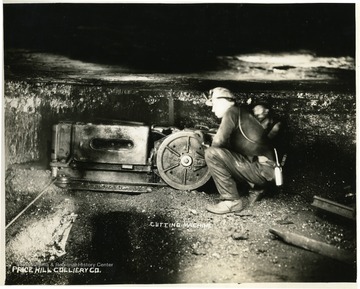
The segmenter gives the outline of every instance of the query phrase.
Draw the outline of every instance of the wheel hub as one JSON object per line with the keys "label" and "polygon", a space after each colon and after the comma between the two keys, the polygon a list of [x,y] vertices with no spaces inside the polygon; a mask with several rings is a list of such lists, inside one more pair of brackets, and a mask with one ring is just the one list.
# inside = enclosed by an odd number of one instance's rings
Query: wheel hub
{"label": "wheel hub", "polygon": [[187,167],[188,167],[192,165],[193,161],[192,157],[188,155],[184,155],[183,157],[182,155],[180,162],[182,166]]}

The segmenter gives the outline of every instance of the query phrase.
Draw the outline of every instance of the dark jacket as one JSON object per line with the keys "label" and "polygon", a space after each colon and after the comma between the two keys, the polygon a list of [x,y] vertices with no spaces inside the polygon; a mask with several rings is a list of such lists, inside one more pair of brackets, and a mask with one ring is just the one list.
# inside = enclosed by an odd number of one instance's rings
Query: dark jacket
{"label": "dark jacket", "polygon": [[[233,106],[226,111],[221,121],[220,127],[213,139],[212,146],[217,147],[223,147],[246,156],[251,159],[255,156],[265,156],[271,160],[275,160],[273,147],[267,136],[267,133],[256,118],[252,115],[248,109],[244,107]],[[240,123],[241,129],[238,128]]]}

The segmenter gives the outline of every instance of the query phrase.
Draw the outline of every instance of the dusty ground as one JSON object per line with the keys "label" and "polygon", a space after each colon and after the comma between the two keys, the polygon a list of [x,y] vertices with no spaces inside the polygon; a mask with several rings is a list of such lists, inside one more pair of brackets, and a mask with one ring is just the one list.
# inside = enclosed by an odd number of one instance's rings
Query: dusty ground
{"label": "dusty ground", "polygon": [[[205,211],[206,205],[216,202],[217,195],[211,183],[196,191],[180,191],[167,187],[155,188],[149,193],[138,195],[62,190],[50,184],[40,199],[6,230],[7,284],[79,284],[220,283],[289,282],[356,282],[356,264],[348,264],[284,243],[268,231],[273,228],[291,231],[335,246],[343,250],[355,252],[356,246],[355,223],[319,213],[311,205],[311,196],[321,193],[322,179],[310,172],[306,172],[313,175],[314,181],[311,186],[307,184],[308,177],[305,173],[297,179],[289,179],[284,187],[267,195],[247,214],[240,216],[234,215],[218,216]],[[24,165],[12,168],[7,175],[7,223],[51,182],[50,172],[40,167]],[[49,253],[54,232],[61,222],[61,218],[72,213],[77,215],[66,242],[66,254],[58,258]],[[18,267],[47,267],[46,271],[20,273]],[[338,181],[334,178],[326,184],[330,189]],[[72,272],[58,272],[65,269]]]}

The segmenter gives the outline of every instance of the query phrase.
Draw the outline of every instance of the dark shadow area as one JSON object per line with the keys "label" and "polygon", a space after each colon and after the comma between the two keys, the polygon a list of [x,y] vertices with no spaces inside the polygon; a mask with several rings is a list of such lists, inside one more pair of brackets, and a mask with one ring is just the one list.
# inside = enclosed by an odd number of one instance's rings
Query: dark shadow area
{"label": "dark shadow area", "polygon": [[[356,264],[347,264],[337,261],[333,262],[329,262],[329,260],[333,261],[333,260],[326,258],[319,267],[321,269],[319,273],[314,279],[315,282],[357,282],[357,273]],[[333,266],[328,265],[333,263]]]}
{"label": "dark shadow area", "polygon": [[98,267],[102,273],[74,276],[70,284],[153,284],[176,283],[176,277],[179,261],[178,251],[181,249],[177,240],[176,228],[162,227],[155,227],[156,223],[176,223],[168,218],[165,219],[160,216],[150,217],[146,215],[128,212],[113,212],[98,215],[92,219],[93,231],[91,245],[88,255],[88,262],[96,264],[109,264],[109,266]]}
{"label": "dark shadow area", "polygon": [[207,182],[202,186],[197,189],[197,191],[201,192],[205,192],[210,195],[220,196],[217,190],[216,186],[213,180],[213,178],[210,178],[208,182]]}
{"label": "dark shadow area", "polygon": [[284,168],[284,187],[289,194],[300,194],[310,202],[313,200],[313,194],[346,205],[355,204],[355,199],[349,192],[356,193],[356,158],[355,145],[352,149],[343,147],[341,151],[335,142],[319,141],[305,147],[292,148],[288,155],[287,162]]}
{"label": "dark shadow area", "polygon": [[[329,210],[324,210],[317,208],[314,207],[314,214],[319,218],[325,221],[342,226],[344,229],[347,235],[348,239],[356,240],[356,229],[357,225],[356,224],[356,220],[351,219],[332,212],[327,211]],[[351,236],[351,238],[348,237]]]}
{"label": "dark shadow area", "polygon": [[[304,284],[308,282],[318,283],[345,282],[356,282],[356,264],[350,264],[336,260],[332,258],[309,251],[302,248],[284,243],[284,250],[288,251],[291,250],[287,258],[292,261],[291,267],[297,270],[296,278],[290,281],[288,275],[279,273],[275,274],[272,272],[270,267],[269,270],[255,270],[254,275],[258,277],[265,276],[274,276],[283,282],[304,282]],[[341,284],[337,286],[341,289]]]}
{"label": "dark shadow area", "polygon": [[4,37],[5,49],[12,48],[32,49],[40,51],[57,53],[81,60],[102,63],[119,64],[146,71],[158,72],[163,71],[176,72],[201,71],[217,64],[216,56],[242,53],[267,51],[278,52],[302,49],[314,51],[320,55],[328,55],[355,56],[355,4],[291,4],[285,5],[241,4],[134,4],[56,4],[4,4]]}
{"label": "dark shadow area", "polygon": [[[303,266],[308,271],[306,267],[311,266],[310,263],[315,263],[317,269],[310,273],[307,273],[308,277],[306,281],[309,282],[356,282],[356,277],[357,273],[356,268],[356,262],[353,264],[342,262],[329,257],[317,254],[309,251],[308,253],[302,255],[301,264],[298,264],[299,267]],[[294,247],[294,250],[306,250],[301,248]]]}

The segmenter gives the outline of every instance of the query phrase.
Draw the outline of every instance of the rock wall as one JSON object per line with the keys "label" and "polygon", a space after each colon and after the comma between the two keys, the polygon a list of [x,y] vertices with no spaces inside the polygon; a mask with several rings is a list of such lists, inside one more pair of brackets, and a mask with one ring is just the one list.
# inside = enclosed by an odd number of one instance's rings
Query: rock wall
{"label": "rock wall", "polygon": [[356,127],[355,106],[355,93],[353,87],[319,85],[313,86],[305,86],[298,84],[260,84],[248,83],[189,81],[185,83],[171,83],[163,84],[122,82],[124,83],[72,83],[6,80],[4,85],[5,143],[6,165],[49,159],[50,155],[52,125],[62,120],[91,122],[97,119],[119,119],[161,125],[174,125],[180,128],[202,125],[215,128],[219,123],[209,108],[204,105],[205,98],[201,95],[209,89],[219,85],[229,87],[243,103],[250,98],[256,103],[265,101],[270,104],[282,120],[287,124],[289,141],[292,147],[309,147],[317,143],[335,145],[340,152],[355,154]]}

